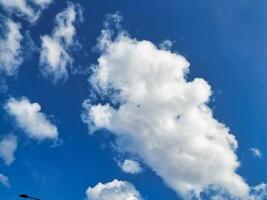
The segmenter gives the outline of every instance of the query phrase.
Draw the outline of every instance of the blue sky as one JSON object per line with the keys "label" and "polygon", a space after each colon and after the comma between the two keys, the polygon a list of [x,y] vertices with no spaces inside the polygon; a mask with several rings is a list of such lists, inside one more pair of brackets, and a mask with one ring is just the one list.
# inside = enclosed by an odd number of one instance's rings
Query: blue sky
{"label": "blue sky", "polygon": [[[0,54],[4,53],[3,46],[8,31],[5,24],[8,18],[21,25],[21,51],[19,55],[23,60],[16,71],[11,75],[4,70],[8,65],[0,61],[1,85],[5,85],[9,88],[1,91],[0,141],[9,135],[16,137],[17,148],[14,153],[14,159],[9,165],[0,156],[0,173],[8,177],[10,188],[0,184],[0,199],[16,199],[19,193],[28,193],[45,199],[66,200],[87,198],[85,192],[88,187],[94,188],[98,183],[108,183],[116,179],[127,182],[146,200],[162,199],[173,200],[183,198],[183,187],[174,185],[172,177],[154,163],[155,153],[148,153],[147,145],[153,144],[146,141],[140,141],[139,146],[134,142],[121,142],[125,136],[133,140],[153,140],[157,137],[152,132],[149,138],[132,135],[134,131],[139,132],[145,131],[140,127],[132,125],[129,119],[125,121],[112,117],[108,123],[97,123],[97,114],[89,125],[83,122],[80,115],[99,103],[112,105],[112,95],[107,95],[100,89],[92,89],[103,80],[99,76],[96,82],[87,80],[94,75],[93,68],[100,69],[104,67],[96,61],[100,57],[108,61],[113,61],[113,57],[122,40],[115,37],[125,31],[129,34],[123,37],[130,39],[125,45],[131,45],[134,50],[141,41],[145,40],[158,46],[165,40],[173,41],[170,49],[151,49],[141,46],[144,55],[148,57],[150,52],[159,53],[173,51],[178,58],[177,65],[182,62],[178,54],[183,56],[190,64],[189,73],[184,75],[187,84],[197,77],[204,79],[211,86],[212,94],[209,101],[202,103],[212,109],[213,118],[228,127],[238,143],[236,152],[226,145],[221,146],[230,156],[237,155],[240,166],[231,168],[231,177],[238,174],[252,191],[254,186],[267,181],[266,162],[266,114],[265,103],[267,98],[266,87],[266,30],[267,20],[266,3],[262,1],[242,0],[238,1],[218,1],[173,0],[165,1],[159,0],[137,1],[105,0],[75,1],[52,1],[43,7],[36,3],[34,8],[40,11],[40,17],[33,22],[33,17],[19,14],[0,0],[1,25]],[[132,118],[142,125],[150,117],[145,115],[149,106],[161,113],[161,109],[156,102],[147,103],[147,97],[154,96],[144,94],[144,98],[135,97],[132,88],[139,86],[126,82],[118,82],[133,72],[143,77],[145,85],[150,77],[154,77],[158,87],[167,82],[158,81],[156,76],[146,76],[136,64],[143,61],[141,57],[133,61],[121,57],[119,61],[115,55],[113,66],[108,66],[116,71],[110,74],[108,81],[120,90],[128,89],[119,104],[126,100],[129,105],[127,113],[137,113],[136,109],[131,109],[130,103],[140,103],[142,113]],[[57,135],[39,139],[45,131],[31,130],[34,120],[18,122],[17,114],[7,109],[7,105],[12,99],[20,103],[23,97],[26,102],[37,103],[41,106],[41,115],[45,118],[37,123],[43,122],[57,128]],[[48,57],[42,64],[41,58],[43,41],[41,37],[45,35],[60,43],[73,62],[66,64],[68,76],[55,79],[55,71],[51,70]],[[215,169],[214,175],[209,171],[198,174],[196,179],[210,173],[210,177],[199,185],[185,178],[195,176],[191,168],[184,174],[176,167],[167,162],[163,163],[176,179],[180,179],[194,187],[217,183],[228,192],[233,185],[226,185],[218,173],[225,168]],[[72,5],[77,17],[72,24],[76,31],[70,45],[65,41],[66,33],[60,36],[56,34],[57,27],[56,16]],[[126,159],[131,159],[139,162],[142,169],[140,173],[126,173],[117,165]],[[102,48],[97,46],[103,38],[100,32],[105,29],[114,32],[115,39],[108,41],[110,44]],[[106,15],[115,13],[123,18],[119,27],[105,27],[104,22],[109,23]],[[202,81],[200,89],[196,88],[186,97],[186,103],[193,101],[194,93],[202,95]],[[189,129],[189,138],[196,136],[198,131],[193,127],[184,124],[184,128]],[[163,153],[164,147],[153,143],[159,150],[159,155],[172,154],[168,149]],[[88,125],[99,129],[95,133],[88,134]],[[175,140],[174,150],[182,144],[183,138]],[[153,128],[157,133],[159,126],[148,123],[149,132]],[[91,104],[85,108],[81,105],[86,99],[90,99]],[[256,148],[261,152],[261,156],[256,156],[250,148]],[[218,154],[214,161],[219,162],[224,155]],[[209,159],[210,150],[201,154]],[[159,57],[154,58],[159,63],[166,63]],[[161,93],[163,100],[170,93]],[[174,160],[175,165],[185,165]],[[92,98],[92,93],[98,94],[96,98]],[[133,55],[129,49],[129,58]],[[114,114],[126,114],[121,111]],[[149,61],[144,62],[144,69]],[[208,96],[205,89],[203,96]],[[100,117],[107,113],[100,112]],[[141,79],[133,79],[133,83]],[[183,62],[180,67],[186,67]],[[126,188],[131,193],[133,189]],[[133,42],[136,37],[137,45]],[[193,167],[201,166],[196,163]],[[209,195],[202,198],[209,199]],[[188,144],[192,144],[190,139]]]}

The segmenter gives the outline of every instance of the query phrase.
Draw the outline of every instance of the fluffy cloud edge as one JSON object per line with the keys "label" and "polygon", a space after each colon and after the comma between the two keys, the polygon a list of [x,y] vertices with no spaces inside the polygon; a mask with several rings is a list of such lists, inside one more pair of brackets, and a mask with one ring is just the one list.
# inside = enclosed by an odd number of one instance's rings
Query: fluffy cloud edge
{"label": "fluffy cloud edge", "polygon": [[135,188],[132,184],[126,181],[123,181],[115,179],[112,181],[104,184],[100,182],[101,183],[99,183],[93,187],[89,187],[86,192],[86,196],[87,200],[143,200],[143,199],[140,194]]}

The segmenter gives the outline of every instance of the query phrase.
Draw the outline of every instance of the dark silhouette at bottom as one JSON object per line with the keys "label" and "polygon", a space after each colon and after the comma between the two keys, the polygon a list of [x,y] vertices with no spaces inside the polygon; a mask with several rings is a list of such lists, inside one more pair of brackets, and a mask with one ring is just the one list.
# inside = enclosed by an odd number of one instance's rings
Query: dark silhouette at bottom
{"label": "dark silhouette at bottom", "polygon": [[41,199],[29,196],[30,195],[24,194],[20,194],[19,197],[24,198],[32,199],[37,200],[41,200]]}

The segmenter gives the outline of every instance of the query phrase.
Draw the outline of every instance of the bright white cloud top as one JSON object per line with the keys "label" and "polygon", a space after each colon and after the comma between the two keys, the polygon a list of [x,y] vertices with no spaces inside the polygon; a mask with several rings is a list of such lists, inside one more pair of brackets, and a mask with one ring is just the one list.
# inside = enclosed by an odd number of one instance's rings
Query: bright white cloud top
{"label": "bright white cloud top", "polygon": [[56,126],[50,122],[47,116],[42,112],[41,111],[41,106],[37,103],[31,103],[30,100],[25,97],[23,97],[20,99],[10,98],[7,102],[5,106],[6,111],[14,118],[18,126],[19,127],[24,130],[27,135],[31,138],[39,140],[48,139],[56,139],[58,136],[58,131]]}
{"label": "bright white cloud top", "polygon": [[69,48],[74,46],[75,44],[74,38],[76,33],[76,30],[74,26],[74,23],[81,18],[81,11],[79,6],[69,3],[67,8],[56,16],[55,27],[51,36],[45,35],[41,37],[42,45],[40,59],[41,70],[44,76],[52,78],[55,82],[61,79],[64,80],[68,78],[68,71],[67,67],[72,65],[72,59],[68,52],[67,52]]}
{"label": "bright white cloud top", "polygon": [[131,183],[124,181],[116,180],[116,179],[111,182],[105,184],[99,183],[94,187],[89,187],[86,192],[87,200],[141,200],[143,199],[139,193]]}
{"label": "bright white cloud top", "polygon": [[[163,179],[166,184],[184,197],[193,193],[197,194],[215,185],[225,190],[234,197],[247,198],[249,194],[249,187],[240,175],[235,172],[240,164],[236,155],[237,141],[226,126],[215,119],[211,110],[207,105],[212,92],[209,84],[203,78],[196,78],[190,82],[185,78],[189,70],[189,62],[182,56],[165,49],[160,49],[148,40],[139,41],[130,37],[126,34],[121,33],[113,40],[111,39],[110,30],[104,30],[99,40],[99,47],[102,52],[90,81],[95,89],[102,95],[109,96],[110,102],[122,104],[116,109],[110,103],[104,104],[91,105],[90,100],[85,101],[83,105],[85,109],[83,120],[87,123],[91,131],[101,128],[106,128],[117,136],[116,144],[124,151],[138,156]],[[113,93],[114,90],[119,92]]]}
{"label": "bright white cloud top", "polygon": [[122,163],[119,164],[119,165],[123,172],[132,174],[136,174],[141,172],[142,170],[142,169],[139,163],[136,161],[129,159],[124,160]]}
{"label": "bright white cloud top", "polygon": [[53,0],[0,0],[0,5],[1,5],[10,13],[14,13],[25,18],[29,21],[31,22],[35,22],[39,17],[41,13],[41,11],[47,7],[52,1]]}
{"label": "bright white cloud top", "polygon": [[10,165],[15,159],[15,157],[14,155],[17,148],[17,138],[13,135],[8,135],[6,136],[0,140],[0,158],[4,161],[6,165]]}
{"label": "bright white cloud top", "polygon": [[4,186],[5,187],[10,187],[9,178],[3,174],[0,173],[0,185]]}
{"label": "bright white cloud top", "polygon": [[3,38],[0,37],[0,72],[5,74],[11,76],[16,74],[19,66],[22,62],[21,49],[21,42],[23,38],[20,32],[20,28],[21,28],[20,24],[13,21],[9,19],[6,19],[4,25],[5,29],[4,31]]}

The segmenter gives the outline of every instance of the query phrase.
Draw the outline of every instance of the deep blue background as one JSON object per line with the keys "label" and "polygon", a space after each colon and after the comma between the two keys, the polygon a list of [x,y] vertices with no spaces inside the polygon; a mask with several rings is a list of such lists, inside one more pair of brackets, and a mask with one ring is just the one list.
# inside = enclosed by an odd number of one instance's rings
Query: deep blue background
{"label": "deep blue background", "polygon": [[[89,0],[87,1],[73,1],[81,4],[84,9],[84,22],[78,25],[77,32],[77,37],[82,45],[82,49],[73,53],[75,61],[73,68],[86,68],[96,61],[98,54],[91,51],[100,32],[106,14],[118,11],[124,16],[123,26],[134,38],[150,40],[158,45],[166,39],[175,41],[173,50],[185,56],[191,64],[189,78],[201,77],[208,81],[212,87],[214,100],[210,104],[214,111],[215,118],[229,126],[239,143],[238,156],[242,164],[238,171],[251,186],[267,181],[266,142],[267,136],[266,109],[267,95],[266,91],[267,43],[267,3],[263,0],[163,0]],[[38,68],[39,56],[38,51],[34,51],[31,56],[23,63],[17,76],[7,79],[9,90],[5,93],[0,94],[1,105],[3,105],[9,96],[19,97],[25,96],[42,106],[42,111],[50,115],[58,127],[63,144],[54,148],[49,147],[53,144],[48,141],[39,143],[26,138],[23,132],[15,128],[14,124],[1,107],[0,128],[0,135],[13,133],[19,136],[19,145],[16,155],[16,160],[9,168],[0,163],[0,171],[10,177],[11,189],[0,187],[0,199],[15,199],[19,193],[26,192],[50,200],[73,200],[84,199],[86,188],[100,182],[108,182],[115,178],[131,181],[147,200],[172,200],[177,199],[176,194],[163,183],[160,178],[148,169],[142,174],[133,176],[122,173],[113,159],[114,154],[109,146],[110,138],[105,134],[87,135],[87,126],[81,122],[80,115],[82,110],[81,105],[84,99],[88,97],[90,86],[86,80],[89,76],[75,75],[70,75],[69,80],[64,83],[55,85],[41,76]],[[38,47],[40,43],[40,36],[51,32],[56,14],[66,7],[66,1],[55,1],[42,15],[37,24],[33,26],[23,20],[13,17],[23,24],[23,33],[29,29],[32,38]],[[263,159],[257,159],[251,155],[248,148],[258,146],[263,152]],[[31,52],[30,48],[24,48],[25,53]]]}

